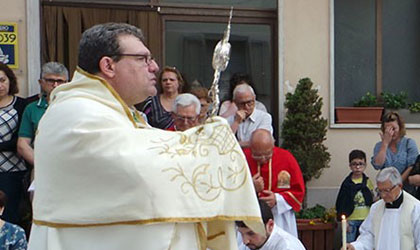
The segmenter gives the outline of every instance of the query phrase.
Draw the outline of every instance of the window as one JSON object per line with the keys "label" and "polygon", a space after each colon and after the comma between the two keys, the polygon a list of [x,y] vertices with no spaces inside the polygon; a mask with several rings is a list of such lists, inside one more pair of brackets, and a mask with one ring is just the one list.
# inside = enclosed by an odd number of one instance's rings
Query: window
{"label": "window", "polygon": [[[214,71],[212,67],[212,58],[214,49],[218,41],[223,37],[223,33],[226,28],[227,23],[189,22],[167,21],[165,25],[165,45],[166,65],[175,66],[184,73],[189,83],[199,83],[205,87],[209,88],[213,80]],[[273,100],[271,95],[273,78],[272,70],[273,66],[273,56],[271,42],[272,37],[271,26],[262,24],[232,24],[230,39],[231,49],[231,54],[228,68],[221,74],[221,78],[219,84],[221,101],[226,96],[229,88],[229,79],[236,72],[242,72],[250,74],[254,82],[257,99],[265,104],[268,110],[272,110]]]}
{"label": "window", "polygon": [[331,0],[331,4],[334,8],[333,13],[334,46],[333,61],[333,77],[334,101],[332,107],[343,106],[352,106],[355,100],[369,91],[379,96],[383,92],[399,93],[401,91],[407,92],[409,101],[420,101],[420,94],[417,90],[420,76],[420,32],[418,32],[420,25],[420,1],[414,0],[395,1],[391,0]]}

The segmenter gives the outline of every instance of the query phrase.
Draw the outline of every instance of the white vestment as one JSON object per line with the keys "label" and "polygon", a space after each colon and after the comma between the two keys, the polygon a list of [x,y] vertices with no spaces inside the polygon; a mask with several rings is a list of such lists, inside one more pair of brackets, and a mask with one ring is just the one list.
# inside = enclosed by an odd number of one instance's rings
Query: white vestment
{"label": "white vestment", "polygon": [[276,200],[276,204],[271,210],[273,214],[275,224],[282,229],[296,237],[298,237],[297,227],[295,215],[294,211],[290,205],[286,202],[282,195],[275,193]]}
{"label": "white vestment", "polygon": [[249,170],[241,149],[225,120],[217,117],[209,119],[206,124],[181,132],[173,132],[150,128],[136,112],[127,107],[112,87],[103,79],[77,69],[71,83],[59,86],[52,92],[50,105],[40,122],[35,142],[35,178],[37,185],[34,197],[33,224],[29,245],[29,250],[85,250],[142,249],[237,249],[234,221],[241,220],[258,232],[264,232],[258,204]]}
{"label": "white vestment", "polygon": [[[273,231],[270,235],[268,239],[265,243],[259,250],[305,250],[305,248],[299,239],[280,228],[275,225]],[[242,242],[240,246],[239,245],[239,250],[249,250],[249,248],[245,245]]]}
{"label": "white vestment", "polygon": [[[386,208],[384,209],[382,218],[380,219],[379,238],[375,239],[375,232],[373,222],[376,213],[380,213],[379,208],[381,204],[382,206],[384,201],[380,200],[373,204],[370,210],[368,217],[365,219],[360,228],[360,234],[356,241],[351,243],[355,248],[357,250],[409,250],[407,249],[401,249],[401,231],[402,227],[407,227],[407,225],[401,225],[400,221],[402,214],[403,205],[397,209],[396,208],[390,209]],[[414,249],[420,249],[420,202],[416,201],[416,204],[412,210],[411,214],[406,214],[406,216],[410,216],[411,224],[411,229],[414,242]],[[408,194],[404,192],[404,199],[407,199]],[[377,241],[377,247],[374,246]]]}

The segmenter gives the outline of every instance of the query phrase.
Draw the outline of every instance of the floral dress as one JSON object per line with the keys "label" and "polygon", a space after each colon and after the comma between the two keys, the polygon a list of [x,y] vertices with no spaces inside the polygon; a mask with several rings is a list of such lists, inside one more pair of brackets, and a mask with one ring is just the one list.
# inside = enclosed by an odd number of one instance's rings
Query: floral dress
{"label": "floral dress", "polygon": [[3,250],[26,250],[27,248],[27,242],[24,230],[20,227],[16,225],[6,222],[5,223],[0,229],[0,249]]}

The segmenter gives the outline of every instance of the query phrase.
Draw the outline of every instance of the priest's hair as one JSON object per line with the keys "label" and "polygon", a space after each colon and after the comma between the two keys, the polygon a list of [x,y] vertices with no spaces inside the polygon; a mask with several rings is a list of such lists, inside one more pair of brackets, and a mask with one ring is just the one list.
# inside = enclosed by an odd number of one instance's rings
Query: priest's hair
{"label": "priest's hair", "polygon": [[185,93],[177,96],[174,102],[172,107],[172,111],[175,113],[177,113],[177,107],[179,106],[183,107],[187,107],[191,105],[194,105],[195,107],[195,111],[196,115],[199,115],[200,114],[201,104],[197,97],[189,93]]}
{"label": "priest's hair", "polygon": [[398,185],[402,184],[402,179],[400,174],[398,170],[394,167],[388,167],[383,169],[377,174],[376,179],[377,182],[384,182],[388,180],[390,180],[393,186],[394,185]]}
{"label": "priest's hair", "polygon": [[103,24],[98,24],[84,31],[79,44],[78,61],[78,66],[89,73],[94,74],[100,72],[99,63],[102,57],[107,56],[112,57],[114,61],[119,61],[121,58],[121,53],[125,53],[121,50],[119,37],[127,35],[133,36],[139,39],[143,44],[145,40],[142,31],[138,28],[132,25],[124,23],[105,23]]}
{"label": "priest's hair", "polygon": [[[259,199],[258,201],[260,209],[261,215],[264,225],[265,225],[269,222],[270,218],[272,221],[274,218],[271,209],[268,205],[264,200]],[[242,221],[235,221],[235,223],[237,227],[248,228],[244,222]]]}

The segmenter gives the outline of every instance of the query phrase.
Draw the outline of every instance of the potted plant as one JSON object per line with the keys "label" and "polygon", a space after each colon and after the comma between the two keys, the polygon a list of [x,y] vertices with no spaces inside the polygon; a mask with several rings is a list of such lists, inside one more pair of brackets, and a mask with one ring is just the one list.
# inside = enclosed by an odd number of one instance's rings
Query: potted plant
{"label": "potted plant", "polygon": [[396,94],[385,92],[381,94],[384,102],[385,112],[389,112],[391,111],[398,112],[403,118],[406,123],[420,123],[420,102],[415,102],[408,104],[408,96],[406,92],[402,91],[400,93]]}
{"label": "potted plant", "polygon": [[303,209],[296,214],[298,230],[298,237],[300,238],[306,249],[333,249],[334,237],[334,230],[336,225],[335,220],[336,216],[336,212],[334,208],[328,209],[328,210],[323,206],[316,204],[314,207]]}
{"label": "potted plant", "polygon": [[384,109],[382,104],[379,102],[377,97],[369,92],[368,92],[363,96],[354,102],[354,107],[335,107],[336,115],[336,122],[339,123],[379,123],[381,119],[382,115]]}
{"label": "potted plant", "polygon": [[381,93],[381,97],[382,97],[385,109],[392,110],[405,109],[407,106],[407,100],[408,96],[406,92],[402,91],[400,93],[394,94],[393,93],[385,92]]}
{"label": "potted plant", "polygon": [[[286,96],[285,106],[287,110],[281,133],[283,140],[282,147],[290,151],[295,157],[301,169],[305,184],[313,178],[318,178],[321,174],[323,169],[329,167],[330,155],[326,147],[323,143],[326,138],[327,126],[327,120],[321,116],[322,100],[318,93],[318,90],[312,88],[313,84],[309,78],[305,78],[300,80],[295,89],[294,93],[287,93]],[[307,249],[313,249],[315,237],[315,235],[334,235],[334,225],[331,223],[324,223],[321,218],[318,223],[311,217],[312,223],[302,222],[299,218],[297,222],[299,237]],[[304,200],[302,213],[307,214],[306,204]],[[331,249],[328,244],[333,244],[330,239],[324,249]],[[318,213],[319,217],[324,217],[325,208],[324,212]]]}
{"label": "potted plant", "polygon": [[296,158],[302,171],[303,176],[305,183],[313,178],[318,178],[321,174],[323,169],[329,167],[330,155],[326,147],[323,143],[326,138],[327,128],[327,120],[321,116],[321,109],[323,104],[322,99],[319,95],[317,90],[312,88],[313,84],[309,78],[304,78],[299,81],[294,92],[286,94],[286,100],[284,104],[287,109],[286,115],[282,127],[281,135],[283,139],[282,147],[290,151]]}

